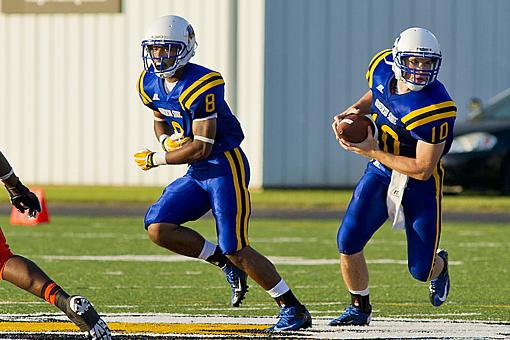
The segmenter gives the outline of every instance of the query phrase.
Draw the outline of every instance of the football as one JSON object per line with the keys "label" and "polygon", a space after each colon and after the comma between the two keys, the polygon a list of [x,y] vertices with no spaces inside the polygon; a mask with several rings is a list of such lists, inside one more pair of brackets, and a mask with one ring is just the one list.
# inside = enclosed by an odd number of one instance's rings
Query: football
{"label": "football", "polygon": [[351,114],[343,118],[337,126],[337,131],[340,137],[345,140],[351,143],[359,143],[363,141],[367,138],[368,132],[368,127],[370,126],[372,130],[372,134],[376,133],[375,132],[375,127],[371,119],[364,115]]}

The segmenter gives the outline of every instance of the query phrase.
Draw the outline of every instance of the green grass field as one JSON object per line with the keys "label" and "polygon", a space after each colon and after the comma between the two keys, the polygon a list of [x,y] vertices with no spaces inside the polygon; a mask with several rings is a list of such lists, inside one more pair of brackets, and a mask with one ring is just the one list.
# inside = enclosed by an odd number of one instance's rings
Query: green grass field
{"label": "green grass field", "polygon": [[[253,282],[245,301],[240,309],[228,308],[229,288],[220,270],[203,262],[172,262],[47,260],[44,255],[57,256],[173,255],[148,241],[141,218],[87,218],[52,216],[51,224],[33,227],[9,226],[6,216],[0,218],[0,224],[13,250],[34,260],[54,279],[70,293],[84,295],[90,298],[102,313],[166,312],[204,315],[215,314],[248,316],[255,315],[276,315],[277,307],[266,293]],[[508,257],[510,259],[510,229],[503,224],[445,223],[441,243],[450,252],[452,288],[447,304],[437,309],[429,304],[427,285],[413,280],[403,263],[383,264],[369,263],[371,286],[371,298],[374,309],[374,317],[400,317],[468,319],[510,321],[510,294]],[[337,259],[336,236],[338,220],[297,221],[291,220],[253,219],[250,225],[250,238],[253,247],[269,257],[300,257],[306,259]],[[337,263],[317,265],[276,265],[280,272],[298,296],[317,317],[335,315],[349,303],[349,297],[343,287]],[[366,249],[367,260],[406,260],[405,235],[385,225],[375,236]],[[56,312],[54,308],[6,282],[0,282],[0,313]],[[212,220],[204,219],[189,225],[211,240],[216,240]]]}

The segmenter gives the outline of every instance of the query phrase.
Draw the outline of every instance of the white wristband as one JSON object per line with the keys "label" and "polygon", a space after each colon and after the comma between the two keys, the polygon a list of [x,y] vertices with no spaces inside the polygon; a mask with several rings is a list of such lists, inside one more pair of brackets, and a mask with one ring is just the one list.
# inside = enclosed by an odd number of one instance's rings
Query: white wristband
{"label": "white wristband", "polygon": [[152,160],[154,165],[158,166],[161,165],[165,165],[167,164],[166,157],[166,152],[155,152],[152,156]]}
{"label": "white wristband", "polygon": [[195,134],[194,139],[202,141],[210,144],[214,144],[215,140],[210,138],[209,138],[202,136],[196,135]]}
{"label": "white wristband", "polygon": [[159,137],[159,142],[162,143],[165,139],[169,137],[169,135],[165,134],[161,134]]}

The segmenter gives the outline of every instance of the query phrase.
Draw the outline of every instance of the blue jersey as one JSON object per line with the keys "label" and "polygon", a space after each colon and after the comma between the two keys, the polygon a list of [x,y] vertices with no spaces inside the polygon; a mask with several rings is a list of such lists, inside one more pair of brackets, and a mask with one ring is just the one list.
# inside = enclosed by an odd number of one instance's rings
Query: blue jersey
{"label": "blue jersey", "polygon": [[392,68],[393,58],[391,49],[380,51],[370,62],[366,77],[373,96],[371,111],[379,131],[378,141],[380,149],[396,155],[400,155],[408,157],[415,158],[417,141],[421,140],[431,144],[445,143],[443,155],[449,151],[453,138],[453,128],[456,116],[456,107],[442,83],[437,80],[418,91],[412,91],[405,94],[395,94],[394,90],[396,82]]}
{"label": "blue jersey", "polygon": [[[371,111],[379,131],[378,142],[380,149],[395,155],[416,158],[416,143],[420,140],[430,144],[445,143],[443,154],[448,153],[453,139],[453,129],[457,108],[442,84],[436,80],[419,91],[413,91],[399,95],[394,93],[396,82],[392,69],[393,59],[391,50],[382,50],[370,62],[366,77],[373,96]],[[413,277],[421,281],[430,280],[440,239],[442,224],[441,214],[443,171],[440,161],[434,169],[431,177],[425,181],[409,178],[402,197],[402,205],[405,217],[405,226],[407,241],[408,267]],[[337,242],[340,253],[347,254],[354,254],[363,250],[368,241],[388,218],[387,201],[391,173],[391,169],[376,161],[371,161],[356,188],[337,235]]]}
{"label": "blue jersey", "polygon": [[[372,95],[372,103],[371,112],[379,131],[378,142],[380,149],[395,155],[416,158],[416,146],[419,140],[432,144],[445,143],[443,154],[448,153],[453,139],[453,127],[457,110],[454,103],[441,83],[436,80],[419,91],[413,91],[403,94],[395,94],[396,80],[392,70],[393,60],[391,50],[385,50],[378,53],[370,63],[366,76]],[[444,171],[439,161],[430,178],[424,182],[410,177],[402,198],[402,206],[404,211],[407,241],[408,268],[413,277],[421,281],[427,281],[431,278],[441,233],[441,206]],[[338,250],[344,254],[355,254],[363,250],[368,241],[388,218],[387,196],[390,183],[391,169],[376,161],[371,161],[368,165],[363,176],[356,187],[338,232],[337,238]]]}
{"label": "blue jersey", "polygon": [[165,88],[164,79],[158,77],[153,73],[142,71],[136,86],[143,104],[149,108],[162,114],[168,124],[174,131],[183,133],[185,137],[193,138],[193,121],[206,119],[215,117],[217,129],[214,144],[209,158],[239,146],[244,137],[239,121],[234,116],[224,98],[224,81],[220,73],[211,70],[197,64],[189,63],[185,67],[182,77],[168,94]]}
{"label": "blue jersey", "polygon": [[219,73],[189,62],[185,67],[182,77],[168,93],[165,87],[165,80],[157,77],[154,73],[143,71],[138,80],[137,88],[141,99],[146,106],[152,110],[161,113],[174,132],[182,133],[186,137],[193,138],[193,122],[208,119],[216,118],[216,136],[210,155],[205,159],[191,163],[186,174],[169,184],[158,201],[151,206],[147,212],[144,221],[145,227],[149,228],[152,224],[165,223],[180,225],[199,218],[211,209],[215,219],[218,244],[223,253],[232,255],[248,245],[248,224],[251,208],[248,188],[250,177],[250,170],[248,160],[239,146],[244,138],[239,122],[232,113],[224,98],[224,80]]}

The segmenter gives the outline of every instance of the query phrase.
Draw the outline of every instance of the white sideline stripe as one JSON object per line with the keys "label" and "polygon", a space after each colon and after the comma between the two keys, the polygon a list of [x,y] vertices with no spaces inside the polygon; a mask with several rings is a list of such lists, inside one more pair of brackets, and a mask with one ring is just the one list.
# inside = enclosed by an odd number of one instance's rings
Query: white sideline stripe
{"label": "white sideline stripe", "polygon": [[[48,261],[100,261],[123,262],[178,262],[201,261],[201,260],[186,257],[178,255],[128,255],[94,256],[90,255],[82,256],[41,255],[39,256],[33,256]],[[339,261],[338,259],[307,259],[299,257],[269,257],[269,260],[275,264],[280,265],[338,265]],[[375,260],[367,260],[367,264],[396,264],[407,265],[407,260],[381,259],[377,259]],[[449,265],[461,265],[463,261],[449,261]]]}

